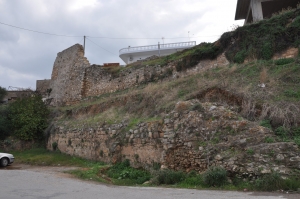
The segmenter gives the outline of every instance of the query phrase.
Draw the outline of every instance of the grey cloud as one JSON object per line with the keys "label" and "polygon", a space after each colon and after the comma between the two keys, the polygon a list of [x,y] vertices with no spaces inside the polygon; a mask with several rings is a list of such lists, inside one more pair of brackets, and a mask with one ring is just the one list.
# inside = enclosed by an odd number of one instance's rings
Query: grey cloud
{"label": "grey cloud", "polygon": [[[83,35],[104,37],[141,38],[160,38],[158,39],[112,39],[90,38],[86,42],[86,55],[90,63],[101,64],[105,62],[119,62],[123,64],[122,60],[118,56],[119,50],[129,45],[134,46],[156,44],[162,42],[161,37],[165,37],[164,43],[187,41],[188,31],[193,35],[210,34],[221,34],[223,30],[219,30],[217,26],[221,25],[234,23],[233,18],[234,14],[232,10],[228,14],[225,8],[217,13],[216,19],[207,18],[207,14],[215,12],[218,5],[219,0],[150,0],[99,0],[94,5],[75,10],[71,8],[78,2],[75,0],[0,0],[0,21],[9,24],[39,31],[67,35],[77,35],[82,37],[61,37],[45,35],[12,28],[6,26],[0,25],[0,67],[0,86],[4,86],[35,87],[35,78],[43,79],[50,78],[53,64],[56,57],[57,53],[77,43],[83,43]],[[225,2],[234,8],[237,0],[229,0]],[[232,21],[225,23],[222,19],[231,14]],[[195,38],[196,42],[206,41],[213,38]],[[182,39],[167,39],[174,37],[187,37]],[[212,28],[217,29],[219,32],[209,30]],[[110,53],[102,49],[103,48],[113,53]],[[100,46],[98,46],[90,41],[91,40]],[[88,2],[91,0],[86,0],[81,2]]]}

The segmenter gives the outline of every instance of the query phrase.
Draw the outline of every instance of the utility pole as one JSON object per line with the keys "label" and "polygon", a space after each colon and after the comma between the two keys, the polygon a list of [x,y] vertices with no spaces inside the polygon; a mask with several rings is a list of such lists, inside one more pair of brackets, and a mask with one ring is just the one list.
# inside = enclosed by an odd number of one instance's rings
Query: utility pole
{"label": "utility pole", "polygon": [[160,43],[158,41],[158,45],[159,55],[160,58]]}
{"label": "utility pole", "polygon": [[85,44],[86,36],[84,36],[84,56],[85,54]]}

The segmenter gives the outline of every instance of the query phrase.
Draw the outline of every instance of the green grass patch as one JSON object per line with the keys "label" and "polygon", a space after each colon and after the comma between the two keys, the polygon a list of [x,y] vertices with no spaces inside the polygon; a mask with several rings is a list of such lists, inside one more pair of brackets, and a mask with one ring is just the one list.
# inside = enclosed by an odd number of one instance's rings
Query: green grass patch
{"label": "green grass patch", "polygon": [[115,183],[120,185],[125,184],[127,185],[142,184],[150,179],[151,177],[150,173],[148,171],[141,169],[137,169],[130,167],[130,163],[129,160],[125,160],[125,161],[116,164],[109,168],[106,173],[109,176],[107,177],[113,178]]}
{"label": "green grass patch", "polygon": [[210,167],[205,173],[203,177],[203,180],[206,185],[212,187],[210,186],[215,186],[220,187],[228,183],[227,175],[227,171],[224,168],[220,167]]}
{"label": "green grass patch", "polygon": [[293,98],[297,98],[295,99],[300,100],[300,90],[295,91],[295,90],[290,89],[285,91],[284,90],[284,94],[286,97]]}
{"label": "green grass patch", "polygon": [[22,163],[34,165],[53,166],[58,166],[56,165],[65,166],[78,166],[85,167],[95,165],[100,165],[98,164],[104,165],[104,163],[101,163],[84,159],[82,158],[72,156],[64,154],[58,151],[54,152],[49,151],[43,148],[34,148],[36,149],[32,149],[23,151],[15,151],[11,152],[15,157],[17,163]]}
{"label": "green grass patch", "polygon": [[289,64],[295,62],[295,59],[293,58],[282,58],[284,59],[279,59],[274,61],[275,65],[284,65]]}
{"label": "green grass patch", "polygon": [[270,121],[271,120],[264,119],[266,120],[262,120],[260,123],[260,126],[266,127],[267,128],[272,129],[272,127]]}
{"label": "green grass patch", "polygon": [[275,141],[275,139],[271,137],[266,137],[265,139],[265,143],[274,143]]}

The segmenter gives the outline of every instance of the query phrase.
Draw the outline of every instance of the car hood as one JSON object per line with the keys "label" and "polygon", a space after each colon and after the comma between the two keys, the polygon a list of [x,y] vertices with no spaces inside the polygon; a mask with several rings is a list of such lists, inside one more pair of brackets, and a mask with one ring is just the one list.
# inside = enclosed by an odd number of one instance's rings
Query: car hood
{"label": "car hood", "polygon": [[4,153],[0,153],[0,157],[7,156],[14,156],[12,154]]}

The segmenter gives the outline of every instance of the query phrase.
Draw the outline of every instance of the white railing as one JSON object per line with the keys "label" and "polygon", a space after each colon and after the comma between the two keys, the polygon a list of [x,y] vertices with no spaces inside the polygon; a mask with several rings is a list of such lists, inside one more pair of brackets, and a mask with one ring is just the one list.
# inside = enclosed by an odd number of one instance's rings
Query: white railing
{"label": "white railing", "polygon": [[148,51],[157,50],[171,49],[178,48],[192,47],[196,45],[196,41],[190,41],[188,42],[170,43],[166,44],[162,44],[152,45],[144,46],[130,47],[124,48],[118,51],[120,55],[125,53],[134,52]]}

